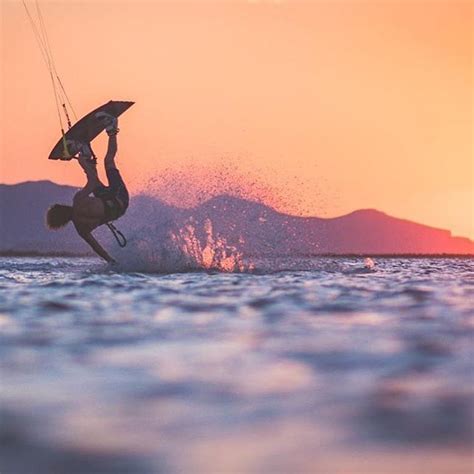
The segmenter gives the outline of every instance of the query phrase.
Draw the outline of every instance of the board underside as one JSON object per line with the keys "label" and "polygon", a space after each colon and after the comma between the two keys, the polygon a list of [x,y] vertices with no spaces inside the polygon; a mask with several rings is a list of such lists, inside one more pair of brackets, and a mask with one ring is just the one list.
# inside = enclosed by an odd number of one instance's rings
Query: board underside
{"label": "board underside", "polygon": [[[109,102],[97,108],[82,118],[77,122],[65,133],[64,137],[61,137],[49,155],[48,159],[55,160],[70,160],[77,152],[73,142],[89,143],[94,139],[105,129],[103,121],[97,118],[96,115],[99,112],[105,112],[116,117],[118,117],[134,104],[134,102],[128,101],[109,101]],[[67,143],[67,148],[65,151],[65,143]]]}

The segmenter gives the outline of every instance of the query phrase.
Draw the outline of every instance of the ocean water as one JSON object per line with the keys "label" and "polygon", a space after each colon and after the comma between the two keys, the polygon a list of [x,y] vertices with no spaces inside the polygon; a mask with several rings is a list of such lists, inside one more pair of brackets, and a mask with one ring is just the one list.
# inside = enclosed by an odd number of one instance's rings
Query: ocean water
{"label": "ocean water", "polygon": [[[474,259],[409,259],[307,258],[265,259],[220,265],[202,265],[202,271],[170,272],[171,260],[163,273],[147,267],[133,273],[128,266],[111,268],[92,258],[0,258],[0,473],[383,473],[473,473],[474,372]],[[203,263],[217,259],[204,253]]]}

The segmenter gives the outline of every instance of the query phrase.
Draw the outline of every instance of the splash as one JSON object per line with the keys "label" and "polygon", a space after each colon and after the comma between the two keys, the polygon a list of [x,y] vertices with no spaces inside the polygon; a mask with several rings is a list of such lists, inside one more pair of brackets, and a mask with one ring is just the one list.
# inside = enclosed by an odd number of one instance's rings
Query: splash
{"label": "splash", "polygon": [[162,223],[156,224],[155,229],[151,224],[135,232],[142,237],[132,239],[131,247],[124,260],[120,262],[120,269],[126,271],[133,271],[161,273],[196,271],[241,272],[251,271],[253,267],[251,263],[244,263],[243,254],[235,246],[228,244],[225,238],[214,231],[211,219],[205,219],[201,222],[192,217],[190,217],[180,223],[178,218],[172,222],[168,222],[166,231],[162,228]]}
{"label": "splash", "polygon": [[[230,272],[254,271],[256,264],[251,262],[276,254],[297,253],[302,246],[292,231],[288,216],[281,214],[277,210],[292,209],[299,193],[287,193],[291,179],[285,178],[285,186],[277,186],[268,184],[277,181],[269,169],[256,174],[226,160],[211,167],[189,166],[185,168],[172,167],[146,177],[141,183],[134,183],[143,193],[132,200],[132,206],[124,220],[128,224],[125,228],[129,237],[131,233],[136,237],[130,239],[124,263],[121,257],[121,268],[127,271],[161,272],[165,273],[196,270]],[[294,186],[301,188],[304,184],[292,182]],[[302,202],[298,201],[298,208],[303,209]],[[314,187],[313,194],[318,194]]]}
{"label": "splash", "polygon": [[284,213],[303,216],[325,215],[327,206],[327,189],[323,192],[322,187],[328,187],[322,184],[323,180],[318,184],[293,176],[280,176],[272,169],[247,170],[231,161],[227,161],[210,166],[204,167],[196,163],[192,163],[185,167],[174,167],[164,169],[147,177],[140,182],[134,184],[141,192],[157,198],[171,205],[183,208],[190,208],[198,206],[212,198],[223,194],[260,203]]}
{"label": "splash", "polygon": [[209,218],[205,220],[203,226],[203,231],[205,235],[203,246],[197,234],[198,230],[192,218],[183,228],[181,228],[176,232],[171,232],[170,237],[179,253],[187,258],[192,267],[196,265],[200,268],[208,270],[215,270],[225,272],[234,272],[239,271],[241,272],[249,268],[243,262],[243,254],[237,250],[237,248],[228,244],[225,238],[218,235],[214,235],[212,222]]}
{"label": "splash", "polygon": [[373,259],[369,257],[367,257],[364,261],[364,267],[369,270],[374,270],[375,266],[375,263]]}

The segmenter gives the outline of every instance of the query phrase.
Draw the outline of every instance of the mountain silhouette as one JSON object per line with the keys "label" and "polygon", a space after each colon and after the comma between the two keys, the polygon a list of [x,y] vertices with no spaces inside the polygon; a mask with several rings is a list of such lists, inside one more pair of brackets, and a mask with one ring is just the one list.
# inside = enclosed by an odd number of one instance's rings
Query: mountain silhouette
{"label": "mountain silhouette", "polygon": [[[172,224],[175,228],[192,223],[198,228],[206,221],[212,222],[213,232],[225,238],[228,244],[236,247],[246,255],[267,256],[278,255],[358,254],[369,255],[392,254],[474,254],[474,242],[470,239],[452,236],[450,232],[402,219],[392,217],[373,209],[359,210],[343,216],[334,218],[300,217],[281,213],[264,204],[227,195],[219,195],[191,209],[179,209],[150,196],[141,195],[133,197],[127,214],[116,224],[128,236],[136,236],[141,233],[154,232],[155,239],[160,237],[157,227],[164,232]],[[71,224],[59,231],[49,231],[45,225],[45,212],[52,203],[70,203],[77,188],[47,181],[21,183],[13,185],[0,184],[0,252],[23,252],[91,254],[89,247],[79,238]],[[115,244],[106,228],[97,230],[96,236],[106,245]]]}

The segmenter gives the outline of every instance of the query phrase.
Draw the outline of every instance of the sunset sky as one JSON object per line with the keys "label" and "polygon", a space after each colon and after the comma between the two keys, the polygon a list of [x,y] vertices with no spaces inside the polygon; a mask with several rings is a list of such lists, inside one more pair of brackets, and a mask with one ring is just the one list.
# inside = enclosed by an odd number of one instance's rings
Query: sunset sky
{"label": "sunset sky", "polygon": [[[241,188],[244,195],[259,198],[285,212],[331,217],[362,208],[375,208],[392,215],[451,230],[455,234],[474,238],[473,75],[473,4],[469,1],[333,1],[317,2],[277,1],[222,2],[95,1],[40,2],[57,68],[79,117],[110,99],[137,101],[120,121],[119,166],[133,193],[150,190],[175,203],[190,203],[202,196]],[[51,162],[47,158],[60,133],[49,76],[21,1],[1,0],[1,74],[0,181],[6,183],[44,179],[81,186],[83,177],[75,162]],[[104,138],[97,140],[96,152],[104,153]],[[27,3],[34,13],[34,1]]]}

